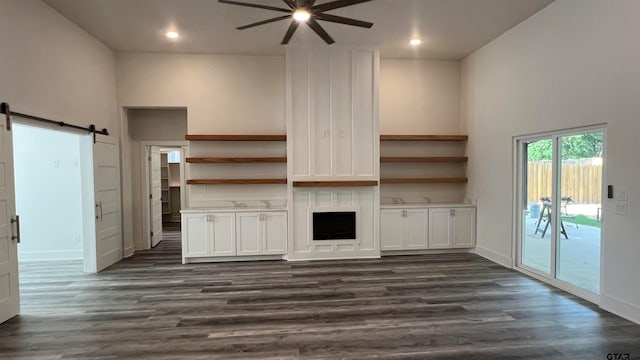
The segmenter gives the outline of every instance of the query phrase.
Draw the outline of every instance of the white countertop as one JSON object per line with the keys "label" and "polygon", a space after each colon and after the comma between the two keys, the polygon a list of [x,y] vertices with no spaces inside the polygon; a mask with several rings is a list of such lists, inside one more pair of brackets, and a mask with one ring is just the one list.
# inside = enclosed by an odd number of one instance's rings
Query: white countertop
{"label": "white countertop", "polygon": [[219,201],[215,201],[205,206],[192,207],[181,210],[181,213],[191,213],[214,212],[249,212],[272,211],[286,211],[287,207],[286,200],[221,200]]}
{"label": "white countertop", "polygon": [[409,208],[421,208],[428,207],[432,208],[469,207],[476,207],[473,203],[467,199],[450,197],[432,198],[415,196],[413,197],[381,197],[381,202],[380,207],[389,209],[400,208],[404,209]]}

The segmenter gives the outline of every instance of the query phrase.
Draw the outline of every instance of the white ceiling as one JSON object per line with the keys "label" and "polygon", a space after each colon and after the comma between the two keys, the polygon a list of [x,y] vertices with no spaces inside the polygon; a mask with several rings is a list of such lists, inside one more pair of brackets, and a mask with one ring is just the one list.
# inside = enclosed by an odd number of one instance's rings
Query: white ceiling
{"label": "white ceiling", "polygon": [[[212,0],[42,0],[117,52],[156,52],[279,55],[284,54],[284,47],[279,45],[289,24],[288,20],[273,23],[241,31],[234,29],[238,26],[282,15],[276,12],[218,3]],[[379,46],[382,57],[409,58],[460,59],[484,45],[554,1],[550,0],[376,0],[333,11],[327,13],[375,22],[371,30],[325,22],[320,23],[339,44]],[[323,43],[320,39],[305,26],[297,31],[290,43]],[[164,31],[173,26],[182,34],[179,41],[170,41],[164,37]],[[287,7],[282,0],[242,0],[242,1],[282,7]],[[414,35],[424,38],[425,44],[416,49],[408,45],[408,40]],[[331,0],[318,0],[318,5]]]}

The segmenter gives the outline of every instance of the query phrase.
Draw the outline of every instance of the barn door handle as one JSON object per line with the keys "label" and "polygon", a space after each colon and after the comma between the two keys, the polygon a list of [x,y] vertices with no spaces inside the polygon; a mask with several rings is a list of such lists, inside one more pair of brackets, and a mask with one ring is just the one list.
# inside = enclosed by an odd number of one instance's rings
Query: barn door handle
{"label": "barn door handle", "polygon": [[100,212],[100,219],[102,222],[103,218],[103,206],[102,201],[99,202]]}
{"label": "barn door handle", "polygon": [[11,224],[16,224],[16,235],[12,235],[12,240],[15,240],[18,244],[21,242],[20,231],[20,224],[19,215],[16,215],[16,217],[11,219]]}

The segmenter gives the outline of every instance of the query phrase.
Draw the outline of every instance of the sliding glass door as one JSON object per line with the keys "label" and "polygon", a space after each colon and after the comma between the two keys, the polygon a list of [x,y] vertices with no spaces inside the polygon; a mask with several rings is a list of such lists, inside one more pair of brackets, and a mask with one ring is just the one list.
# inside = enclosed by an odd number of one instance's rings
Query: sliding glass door
{"label": "sliding glass door", "polygon": [[[521,260],[522,264],[536,271],[547,275],[551,274],[551,253],[552,247],[550,234],[552,233],[550,199],[552,195],[553,172],[552,168],[553,142],[551,138],[545,138],[523,142],[523,171],[524,175],[523,190],[523,205],[521,217],[522,232],[521,237],[522,244],[521,249]],[[542,154],[549,154],[543,157]]]}
{"label": "sliding glass door", "polygon": [[600,293],[600,260],[602,212],[604,131],[600,129],[578,132],[561,132],[540,138],[522,138],[518,142],[520,176],[519,185],[520,193],[518,197],[519,210],[518,266],[550,280],[557,285],[567,284],[571,287],[595,294]]}

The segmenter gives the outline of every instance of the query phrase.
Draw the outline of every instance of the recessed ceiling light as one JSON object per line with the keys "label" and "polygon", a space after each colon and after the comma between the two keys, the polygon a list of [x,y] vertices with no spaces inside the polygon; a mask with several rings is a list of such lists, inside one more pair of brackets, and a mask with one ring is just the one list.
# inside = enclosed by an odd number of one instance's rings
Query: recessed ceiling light
{"label": "recessed ceiling light", "polygon": [[410,40],[409,44],[413,46],[417,46],[422,44],[423,42],[423,40],[419,38],[414,38]]}
{"label": "recessed ceiling light", "polygon": [[172,39],[176,39],[180,37],[179,33],[176,31],[167,31],[165,34],[167,38]]}
{"label": "recessed ceiling light", "polygon": [[293,13],[293,17],[296,21],[300,22],[304,22],[308,21],[311,17],[311,13],[308,10],[304,9],[298,9]]}

